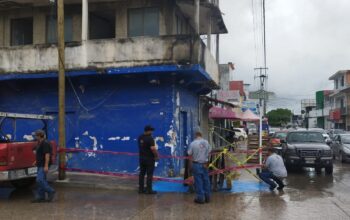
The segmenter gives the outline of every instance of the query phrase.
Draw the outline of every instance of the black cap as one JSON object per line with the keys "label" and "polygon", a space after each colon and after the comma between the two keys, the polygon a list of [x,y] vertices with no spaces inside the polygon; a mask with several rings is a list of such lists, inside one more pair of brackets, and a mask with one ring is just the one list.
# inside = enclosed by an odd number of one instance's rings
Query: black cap
{"label": "black cap", "polygon": [[154,131],[155,129],[150,125],[146,125],[144,129],[145,133],[147,131]]}

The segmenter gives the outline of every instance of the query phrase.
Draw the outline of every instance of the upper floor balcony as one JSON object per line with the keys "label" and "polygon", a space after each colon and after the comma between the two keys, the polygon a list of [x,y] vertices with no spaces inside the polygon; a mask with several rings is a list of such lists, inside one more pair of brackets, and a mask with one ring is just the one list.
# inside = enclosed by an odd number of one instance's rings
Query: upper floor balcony
{"label": "upper floor balcony", "polygon": [[[66,70],[117,68],[122,67],[134,67],[169,64],[184,65],[191,65],[200,64],[214,82],[218,85],[218,65],[214,55],[216,50],[205,46],[200,37],[201,34],[218,34],[227,32],[217,0],[201,0],[199,8],[200,12],[195,18],[194,14],[195,6],[194,1],[186,0],[150,0],[146,3],[142,0],[125,1],[119,0],[106,0],[102,2],[97,0],[65,0],[65,10]],[[32,73],[57,71],[57,39],[55,9],[55,5],[49,5],[50,1],[34,0],[14,0],[12,1],[0,1],[0,73]],[[197,27],[198,33],[194,31],[195,21],[199,21]]]}
{"label": "upper floor balcony", "polygon": [[[131,67],[174,64],[181,65],[200,64],[210,76],[216,84],[218,81],[218,66],[216,61],[208,49],[200,39],[189,36],[160,36],[158,37],[139,37],[115,39],[89,40],[83,42],[71,43],[66,45],[65,55],[66,69],[71,70],[83,69],[87,68],[92,69],[100,69],[124,67]],[[57,71],[58,55],[56,44],[45,45],[30,45],[14,47],[6,47],[0,48],[0,73],[24,73],[47,72]]]}

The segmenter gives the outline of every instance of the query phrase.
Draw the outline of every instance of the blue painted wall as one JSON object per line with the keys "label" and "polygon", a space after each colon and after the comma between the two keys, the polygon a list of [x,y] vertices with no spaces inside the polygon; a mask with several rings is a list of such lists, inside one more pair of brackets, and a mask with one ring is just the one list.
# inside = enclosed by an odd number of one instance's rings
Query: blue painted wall
{"label": "blue painted wall", "polygon": [[[159,79],[159,84],[149,84],[149,75],[140,75],[136,77],[126,76],[106,76],[86,76],[74,77],[67,80],[66,103],[67,114],[66,118],[67,140],[67,147],[75,148],[114,151],[119,152],[138,152],[136,139],[143,131],[144,124],[152,124],[156,129],[154,134],[161,154],[183,156],[194,130],[198,128],[198,96],[195,90],[178,84],[176,80],[163,77]],[[0,82],[0,111],[9,112],[48,114],[57,115],[57,79],[37,79],[15,80]],[[95,170],[133,173],[138,171],[138,158],[130,156],[105,155],[90,153],[73,153],[67,155],[67,167]],[[14,132],[11,120],[7,120],[4,124],[2,129],[5,134],[16,134],[17,140],[23,140],[24,136],[41,127],[43,123],[36,121],[30,121],[22,120],[17,123],[16,132]],[[177,176],[183,166],[183,161],[174,159],[161,159],[157,167],[156,174],[162,176],[167,176],[172,169]],[[57,119],[49,123],[49,139],[58,139]]]}

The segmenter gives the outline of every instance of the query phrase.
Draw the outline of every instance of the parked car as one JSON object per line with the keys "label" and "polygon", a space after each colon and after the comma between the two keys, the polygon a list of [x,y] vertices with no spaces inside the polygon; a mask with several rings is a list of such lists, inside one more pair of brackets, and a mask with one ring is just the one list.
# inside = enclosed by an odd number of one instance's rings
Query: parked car
{"label": "parked car", "polygon": [[281,144],[281,140],[285,140],[287,136],[288,131],[278,131],[274,133],[270,139],[269,143],[270,147],[279,147]]}
{"label": "parked car", "polygon": [[327,133],[333,141],[334,139],[335,141],[335,136],[339,135],[340,134],[346,134],[346,131],[345,131],[341,129],[330,129],[332,130],[328,130]]}
{"label": "parked car", "polygon": [[331,146],[334,158],[338,158],[342,163],[346,162],[350,160],[350,134],[339,134],[334,137],[334,140]]}
{"label": "parked car", "polygon": [[256,135],[257,133],[257,126],[253,123],[249,123],[248,125],[247,123],[248,131],[249,135]]}
{"label": "parked car", "polygon": [[331,147],[327,145],[325,140],[321,132],[313,131],[293,131],[288,133],[285,141],[282,141],[282,155],[284,159],[287,169],[298,169],[304,167],[314,167],[317,172],[321,172],[321,168],[325,168],[325,172],[328,174],[333,174],[333,160]]}
{"label": "parked car", "polygon": [[248,135],[246,133],[244,128],[234,128],[233,130],[235,133],[235,138],[236,138],[240,141],[242,141],[248,138]]}
{"label": "parked car", "polygon": [[281,130],[280,128],[270,127],[269,132],[269,136],[271,137],[277,132]]}

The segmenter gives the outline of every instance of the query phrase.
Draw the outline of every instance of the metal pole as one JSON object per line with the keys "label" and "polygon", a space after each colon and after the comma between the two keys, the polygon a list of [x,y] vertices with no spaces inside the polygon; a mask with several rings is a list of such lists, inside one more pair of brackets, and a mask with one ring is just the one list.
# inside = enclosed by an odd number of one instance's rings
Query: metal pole
{"label": "metal pole", "polygon": [[262,102],[261,101],[259,112],[260,121],[259,122],[259,164],[262,165],[262,136],[263,138],[262,133],[262,126],[263,118],[262,120],[263,116],[263,111],[262,111],[264,103]]}
{"label": "metal pole", "polygon": [[63,180],[66,178],[65,167],[65,147],[66,143],[65,136],[65,50],[64,27],[64,0],[58,0],[57,5],[57,22],[58,44],[58,58],[59,68],[58,83],[59,119],[59,147],[60,151],[59,156],[59,180]]}
{"label": "metal pole", "polygon": [[217,63],[220,63],[220,36],[218,33],[216,36],[216,57]]}
{"label": "metal pole", "polygon": [[82,0],[82,41],[84,41],[88,40],[89,32],[89,27],[88,29],[89,23],[89,4],[88,0]]}
{"label": "metal pole", "polygon": [[[263,0],[263,42],[264,40],[263,44],[264,42],[263,48],[264,46],[264,68],[268,68],[267,67],[267,63],[266,58],[267,55],[266,50],[266,29],[265,14],[265,0]],[[265,76],[266,74],[266,69],[265,70]]]}
{"label": "metal pole", "polygon": [[195,34],[198,35],[200,34],[200,0],[194,0],[194,21],[195,25],[194,23]]}

